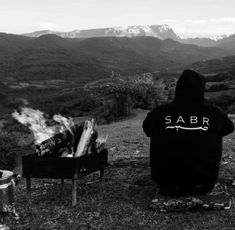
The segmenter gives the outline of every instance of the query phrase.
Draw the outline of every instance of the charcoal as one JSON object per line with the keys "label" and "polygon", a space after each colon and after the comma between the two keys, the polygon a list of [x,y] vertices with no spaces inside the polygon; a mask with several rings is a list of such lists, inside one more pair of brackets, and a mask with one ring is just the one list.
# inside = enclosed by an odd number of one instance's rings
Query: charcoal
{"label": "charcoal", "polygon": [[92,134],[88,150],[88,153],[96,153],[97,151],[96,145],[96,141],[98,137],[98,133],[95,129],[93,133],[94,134]]}
{"label": "charcoal", "polygon": [[83,126],[83,124],[79,125],[74,125],[71,129],[71,131],[67,130],[62,133],[58,133],[56,134],[50,138],[37,145],[36,146],[36,151],[37,155],[47,157],[49,156],[54,157],[58,157],[64,154],[65,151],[62,151],[66,149],[66,152],[69,154],[75,149],[82,134]]}
{"label": "charcoal", "polygon": [[[61,157],[59,156],[65,157],[70,154],[74,152],[76,152],[77,146],[81,137],[83,131],[84,123],[84,122],[79,125],[74,125],[71,129],[71,131],[67,130],[62,133],[58,133],[53,136],[50,138],[37,145],[36,146],[36,152],[38,156],[49,157]],[[92,133],[91,141],[89,147],[89,152],[96,152],[96,147],[95,149],[96,144],[96,140],[98,136],[98,133],[95,129],[93,135]]]}

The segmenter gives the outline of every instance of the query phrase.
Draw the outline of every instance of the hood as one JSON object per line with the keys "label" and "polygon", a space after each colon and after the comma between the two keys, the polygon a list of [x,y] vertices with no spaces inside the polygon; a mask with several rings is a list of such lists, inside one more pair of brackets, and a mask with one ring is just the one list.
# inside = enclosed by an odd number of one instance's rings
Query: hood
{"label": "hood", "polygon": [[178,80],[175,91],[175,96],[174,101],[177,102],[201,103],[204,102],[205,81],[205,77],[202,75],[192,70],[185,70],[181,75]]}

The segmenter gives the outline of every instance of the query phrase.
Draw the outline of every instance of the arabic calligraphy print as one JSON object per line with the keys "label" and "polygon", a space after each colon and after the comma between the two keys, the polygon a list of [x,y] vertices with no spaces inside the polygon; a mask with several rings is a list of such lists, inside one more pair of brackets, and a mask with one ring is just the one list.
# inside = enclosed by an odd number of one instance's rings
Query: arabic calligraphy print
{"label": "arabic calligraphy print", "polygon": [[207,131],[209,127],[209,124],[210,120],[208,117],[188,116],[189,117],[178,116],[178,117],[174,119],[169,115],[165,117],[165,121],[166,127],[165,129],[176,129],[177,131],[180,129],[185,130],[189,130],[193,131],[198,130]]}

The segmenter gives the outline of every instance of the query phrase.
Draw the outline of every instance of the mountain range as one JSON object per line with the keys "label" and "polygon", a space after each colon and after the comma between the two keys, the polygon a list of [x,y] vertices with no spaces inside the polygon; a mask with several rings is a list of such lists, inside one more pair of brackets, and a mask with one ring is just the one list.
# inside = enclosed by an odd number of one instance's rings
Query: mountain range
{"label": "mountain range", "polygon": [[32,37],[10,34],[0,33],[0,79],[3,81],[8,80],[12,81],[57,80],[75,81],[80,84],[84,84],[90,81],[108,77],[112,70],[124,75],[133,75],[138,73],[142,73],[158,71],[162,69],[177,68],[184,68],[194,62],[214,58],[218,58],[229,55],[234,55],[235,51],[214,47],[201,47],[189,44],[183,44],[177,41],[170,39],[160,39],[156,37],[145,36],[123,37],[102,37],[80,38],[63,38],[54,34],[49,34],[38,37]]}
{"label": "mountain range", "polygon": [[160,39],[172,39],[179,42],[186,44],[193,44],[205,47],[209,47],[216,46],[228,49],[235,49],[235,46],[230,42],[235,43],[235,34],[229,36],[223,35],[218,37],[210,38],[182,38],[176,34],[172,28],[165,24],[166,25],[144,25],[121,27],[115,27],[103,28],[84,30],[76,30],[69,32],[63,32],[53,31],[47,30],[37,31],[30,33],[22,34],[30,37],[37,37],[48,34],[55,34],[61,37],[66,38],[79,38],[102,37],[128,37],[145,36],[149,36],[156,37]]}
{"label": "mountain range", "polygon": [[160,39],[167,39],[169,38],[175,40],[179,39],[179,38],[175,33],[172,28],[171,28],[167,25],[150,25],[152,26],[144,25],[145,26],[141,25],[137,26],[117,27],[103,28],[84,30],[76,30],[69,32],[63,32],[53,31],[47,30],[37,31],[30,33],[23,34],[23,35],[31,37],[38,37],[47,34],[55,34],[61,37],[66,38],[80,38],[101,37],[126,37],[145,36],[149,36],[156,37]]}

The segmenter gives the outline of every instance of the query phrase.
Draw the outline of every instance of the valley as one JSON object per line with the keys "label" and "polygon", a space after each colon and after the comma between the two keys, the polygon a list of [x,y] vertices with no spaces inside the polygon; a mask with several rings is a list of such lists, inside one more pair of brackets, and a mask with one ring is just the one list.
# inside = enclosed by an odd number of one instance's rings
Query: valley
{"label": "valley", "polygon": [[[226,49],[221,46],[206,47],[193,44],[184,44],[169,26],[153,26],[151,27],[137,27],[126,28],[125,33],[117,30],[100,30],[98,36],[96,31],[84,31],[79,33],[85,36],[62,34],[54,34],[48,30],[41,33],[20,35],[0,33],[0,75],[3,103],[1,116],[6,117],[13,110],[21,106],[23,101],[50,114],[57,113],[72,116],[78,116],[101,113],[107,113],[107,108],[102,112],[104,105],[102,100],[127,100],[127,108],[123,108],[121,114],[133,107],[139,107],[149,109],[156,103],[165,103],[173,99],[174,84],[184,69],[193,69],[205,75],[207,80],[206,97],[210,102],[221,107],[227,112],[232,113],[234,108],[235,82],[235,51],[231,49]],[[124,92],[118,91],[120,97],[114,99],[108,90],[106,96],[94,95],[93,90],[97,91],[97,87],[102,87],[107,90],[106,85],[113,84],[114,90],[124,90],[125,86],[119,85],[120,89],[115,89],[115,78],[119,83],[126,81],[133,85],[137,78],[145,84],[145,76],[149,76],[152,83],[146,87],[151,87],[151,94],[146,95],[134,90],[139,96],[132,95],[131,99],[126,97]],[[234,36],[218,39],[221,45],[223,40],[231,44]],[[151,96],[154,91],[158,91],[156,95],[158,102],[152,101]],[[143,32],[152,30],[152,36]],[[114,105],[105,105],[111,111]],[[104,118],[111,121],[115,118],[108,113],[112,118]],[[134,89],[126,88],[131,93]],[[142,31],[142,34],[137,31]]]}

